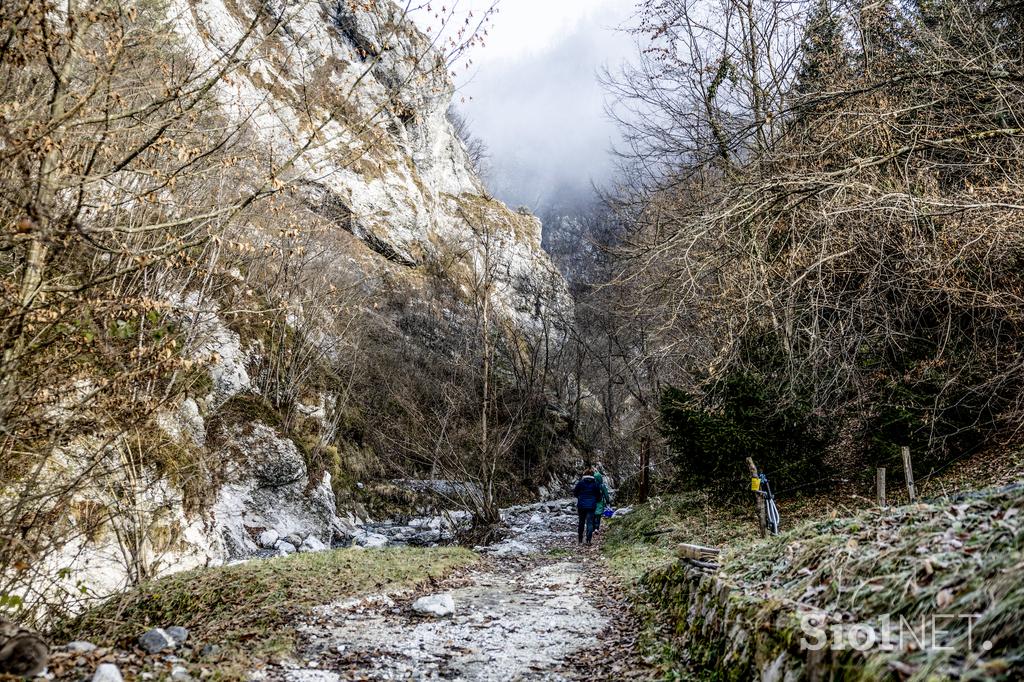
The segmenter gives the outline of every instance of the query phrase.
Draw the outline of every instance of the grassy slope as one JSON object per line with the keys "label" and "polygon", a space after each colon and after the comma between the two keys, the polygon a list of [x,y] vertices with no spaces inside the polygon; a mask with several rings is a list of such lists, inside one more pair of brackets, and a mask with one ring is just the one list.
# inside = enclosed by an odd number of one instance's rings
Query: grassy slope
{"label": "grassy slope", "polygon": [[[851,517],[811,522],[758,546],[756,552],[731,551],[720,570],[720,579],[736,588],[735,600],[762,609],[767,602],[786,613],[814,612],[828,624],[869,626],[881,639],[883,613],[927,629],[937,614],[968,614],[975,617],[969,635],[967,619],[946,616],[937,624],[946,633],[938,640],[944,648],[926,652],[913,647],[891,652],[874,651],[864,659],[851,655],[846,677],[857,679],[879,679],[894,670],[911,671],[912,679],[993,679],[1024,674],[1024,640],[1019,633],[1024,624],[1024,530],[1024,486],[1018,485],[925,504],[910,505],[883,510],[871,509]],[[991,651],[981,650],[982,642],[990,642]]]}
{"label": "grassy slope", "polygon": [[654,498],[647,504],[639,507],[631,514],[605,522],[606,534],[601,547],[615,573],[629,583],[635,582],[648,570],[673,560],[673,549],[680,541],[718,547],[753,539],[756,533],[752,515],[741,507],[711,507],[704,496],[695,493]]}
{"label": "grassy slope", "polygon": [[[1024,453],[1016,451],[978,457],[959,463],[921,486],[934,503],[892,508],[884,513],[872,508],[874,501],[848,491],[779,501],[784,526],[793,529],[776,538],[763,541],[756,537],[752,505],[722,508],[710,506],[699,493],[655,499],[631,515],[611,522],[602,548],[613,570],[633,589],[646,631],[641,639],[646,655],[659,660],[666,676],[690,679],[684,660],[689,656],[672,641],[686,610],[670,615],[665,595],[678,575],[672,550],[680,541],[724,548],[721,576],[752,602],[767,599],[777,604],[812,606],[827,612],[832,605],[842,607],[830,616],[870,623],[881,608],[913,618],[940,604],[945,610],[989,607],[996,648],[984,674],[995,677],[1003,667],[1018,665],[1019,647],[1005,632],[1008,616],[1023,605],[1024,562],[1020,561],[1024,538],[1015,522],[1003,518],[1007,511],[1024,505],[1011,491],[960,501],[971,506],[957,510],[956,495],[973,488],[1004,485],[1021,477]],[[932,670],[942,678],[958,661],[944,655],[927,661],[910,656],[905,662],[925,676]],[[916,573],[926,571],[921,546],[939,556],[925,582]],[[870,662],[876,675],[891,669],[891,657],[878,657]],[[944,549],[959,542],[964,546],[950,556]],[[655,529],[670,532],[650,535]]]}
{"label": "grassy slope", "polygon": [[56,641],[87,639],[101,645],[130,647],[139,635],[152,627],[185,626],[191,630],[190,644],[197,650],[207,643],[221,645],[223,652],[215,663],[222,679],[240,678],[260,660],[292,653],[297,638],[290,624],[294,616],[320,604],[355,595],[393,591],[412,587],[478,561],[477,555],[462,548],[403,549],[343,550],[290,556],[177,574],[149,583],[109,601],[74,620],[61,624],[53,634]]}
{"label": "grassy slope", "polygon": [[[699,492],[653,498],[628,516],[613,519],[607,525],[609,530],[601,547],[615,573],[627,582],[635,582],[648,570],[674,560],[674,547],[683,542],[721,548],[746,546],[759,540],[756,529],[756,514],[753,504],[713,505]],[[818,518],[850,515],[865,502],[853,495],[799,497],[780,502],[785,527]]]}

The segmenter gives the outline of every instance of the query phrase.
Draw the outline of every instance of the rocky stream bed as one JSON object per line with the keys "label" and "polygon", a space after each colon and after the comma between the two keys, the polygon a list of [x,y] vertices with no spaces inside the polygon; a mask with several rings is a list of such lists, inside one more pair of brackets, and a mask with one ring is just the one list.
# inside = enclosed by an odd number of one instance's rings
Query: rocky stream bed
{"label": "rocky stream bed", "polygon": [[599,669],[606,670],[610,664],[618,671],[616,678],[644,679],[646,669],[629,648],[615,645],[631,635],[621,622],[629,610],[606,582],[596,546],[577,546],[575,535],[576,515],[569,499],[511,508],[502,514],[508,529],[504,540],[478,549],[485,557],[478,566],[459,572],[424,593],[407,592],[375,595],[322,605],[297,626],[302,636],[301,657],[254,672],[253,678],[270,682],[339,682],[343,680],[572,680],[589,678]]}

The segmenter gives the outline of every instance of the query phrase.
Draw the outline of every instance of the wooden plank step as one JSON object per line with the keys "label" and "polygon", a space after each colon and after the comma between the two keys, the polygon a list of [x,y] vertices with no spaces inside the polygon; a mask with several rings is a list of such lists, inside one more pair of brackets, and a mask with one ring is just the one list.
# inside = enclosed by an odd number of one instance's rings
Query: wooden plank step
{"label": "wooden plank step", "polygon": [[693,544],[681,543],[676,550],[676,554],[681,558],[696,560],[700,561],[709,559],[717,556],[721,553],[720,549],[701,546]]}

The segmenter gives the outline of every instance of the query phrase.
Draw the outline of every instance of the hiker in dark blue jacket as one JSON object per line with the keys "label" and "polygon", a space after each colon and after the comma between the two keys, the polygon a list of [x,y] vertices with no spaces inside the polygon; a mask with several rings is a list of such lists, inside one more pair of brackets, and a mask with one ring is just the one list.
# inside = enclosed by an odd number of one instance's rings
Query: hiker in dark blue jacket
{"label": "hiker in dark blue jacket", "polygon": [[584,543],[584,529],[586,532],[586,544],[590,546],[594,529],[594,517],[596,508],[603,495],[600,484],[595,479],[593,469],[588,468],[581,479],[577,483],[574,489],[574,495],[577,500],[578,522],[578,543]]}

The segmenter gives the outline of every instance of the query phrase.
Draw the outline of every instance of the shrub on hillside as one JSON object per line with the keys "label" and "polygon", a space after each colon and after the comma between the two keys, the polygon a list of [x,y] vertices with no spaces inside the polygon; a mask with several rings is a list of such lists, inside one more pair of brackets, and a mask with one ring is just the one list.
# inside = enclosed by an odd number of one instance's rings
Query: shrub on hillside
{"label": "shrub on hillside", "polygon": [[870,390],[866,406],[867,418],[863,421],[860,442],[864,443],[866,464],[877,466],[900,467],[900,446],[909,446],[913,452],[915,468],[920,476],[942,467],[962,454],[972,452],[989,442],[999,433],[1000,412],[1011,408],[1020,391],[1015,382],[1001,390],[985,390],[994,373],[985,356],[973,352],[969,346],[962,349],[946,349],[944,353],[934,345],[921,342],[918,349],[908,349],[905,354],[889,360],[889,367],[880,373]]}
{"label": "shrub on hillside", "polygon": [[725,494],[746,489],[748,478],[745,458],[751,456],[768,475],[776,488],[812,483],[824,476],[823,453],[829,440],[828,433],[804,404],[785,395],[782,388],[762,375],[747,371],[734,371],[700,396],[671,386],[663,392],[660,405],[661,427],[670,447],[683,485],[690,489],[702,488],[717,494]]}

